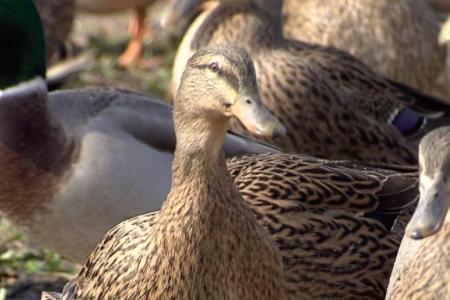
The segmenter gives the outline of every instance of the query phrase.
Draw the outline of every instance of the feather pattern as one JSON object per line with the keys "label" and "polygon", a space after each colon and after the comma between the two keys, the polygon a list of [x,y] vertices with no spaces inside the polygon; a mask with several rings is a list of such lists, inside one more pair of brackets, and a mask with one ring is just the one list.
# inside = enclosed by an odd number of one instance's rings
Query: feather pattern
{"label": "feather pattern", "polygon": [[[407,208],[412,207],[418,197],[417,184],[417,174],[413,168],[405,168],[404,173],[395,170],[376,169],[344,161],[333,162],[302,156],[279,154],[262,154],[255,156],[248,156],[233,158],[227,162],[228,169],[245,202],[261,225],[266,228],[280,249],[285,270],[285,288],[292,299],[307,297],[313,298],[366,299],[383,299],[390,274],[406,223],[411,213]],[[142,260],[143,241],[147,239],[158,213],[154,213],[124,222],[109,232],[98,246],[78,278],[71,282],[63,294],[72,295],[66,299],[78,299],[75,292],[82,288],[84,297],[113,299],[119,295],[127,299],[129,289],[120,294],[125,288],[116,285],[117,280],[128,282],[127,276],[134,276],[138,271],[129,267],[145,264]],[[383,224],[379,216],[371,217],[371,213],[382,213],[390,204],[395,208],[395,224]],[[113,287],[109,290],[97,290],[93,284],[101,273],[103,283]],[[114,260],[101,259],[114,253]],[[120,266],[128,270],[121,272],[114,271]],[[99,263],[90,264],[91,260]]]}
{"label": "feather pattern", "polygon": [[[269,141],[289,152],[303,153],[330,159],[352,159],[390,163],[400,163],[415,164],[417,159],[417,139],[436,126],[416,126],[419,131],[404,137],[393,122],[399,111],[409,108],[420,114],[426,107],[427,113],[423,117],[448,113],[450,106],[443,100],[417,92],[400,84],[396,84],[372,70],[356,58],[340,50],[283,38],[281,33],[280,18],[276,11],[269,15],[263,10],[265,6],[256,0],[242,2],[232,1],[222,2],[201,15],[188,32],[179,52],[173,72],[177,75],[185,64],[188,54],[208,44],[225,43],[237,44],[248,51],[254,60],[258,82],[263,102],[282,122],[288,130],[287,137]],[[241,133],[246,133],[238,122],[232,122],[232,130]],[[450,120],[448,117],[439,119],[439,124],[447,124]],[[178,85],[178,77],[174,75],[174,88]],[[411,124],[407,124],[409,128],[416,128]]]}

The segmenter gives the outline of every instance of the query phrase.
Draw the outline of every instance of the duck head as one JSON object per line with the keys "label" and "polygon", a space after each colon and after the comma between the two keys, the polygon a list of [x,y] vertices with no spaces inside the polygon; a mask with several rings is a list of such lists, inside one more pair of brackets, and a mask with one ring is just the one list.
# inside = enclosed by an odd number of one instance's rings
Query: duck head
{"label": "duck head", "polygon": [[39,76],[45,79],[46,66],[45,45],[42,25],[36,8],[31,0],[0,0],[0,40],[2,45],[0,48],[0,89],[5,89],[22,82],[27,81]]}
{"label": "duck head", "polygon": [[216,45],[199,50],[189,60],[181,81],[175,102],[174,117],[177,129],[187,120],[207,118],[209,124],[225,124],[226,129],[230,117],[236,117],[249,131],[260,136],[270,138],[285,134],[285,128],[267,109],[262,103],[258,91],[253,63],[245,50],[230,46]]}
{"label": "duck head", "polygon": [[450,172],[450,127],[443,127],[432,132],[423,138],[420,144],[419,151],[420,181],[420,199],[415,212],[407,227],[406,232],[408,236],[414,239],[421,239],[436,233],[441,227],[445,221],[449,207],[450,197],[450,182],[449,178]]}

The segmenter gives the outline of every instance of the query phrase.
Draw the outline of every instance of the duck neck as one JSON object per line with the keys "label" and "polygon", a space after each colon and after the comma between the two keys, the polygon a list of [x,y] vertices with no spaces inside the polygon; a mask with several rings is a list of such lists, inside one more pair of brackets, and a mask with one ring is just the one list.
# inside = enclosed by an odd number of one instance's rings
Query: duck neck
{"label": "duck neck", "polygon": [[[184,107],[188,101],[184,101],[185,96],[181,88],[178,94],[174,111],[174,120],[177,142],[172,169],[173,175],[171,192],[163,208],[179,210],[181,206],[188,211],[194,211],[200,215],[207,215],[217,210],[222,210],[227,208],[213,201],[220,195],[220,202],[241,202],[239,193],[235,187],[227,169],[223,147],[228,124],[228,118],[203,112],[197,112],[188,107]],[[180,197],[190,199],[186,201],[179,201]],[[232,203],[226,204],[232,207]]]}
{"label": "duck neck", "polygon": [[203,180],[214,179],[220,177],[228,178],[229,176],[226,166],[223,148],[224,141],[227,128],[227,120],[223,120],[217,124],[217,122],[212,122],[207,118],[191,115],[182,117],[189,123],[179,122],[175,121],[176,134],[177,140],[173,168],[173,186],[184,185],[190,182],[189,179],[194,177]]}
{"label": "duck neck", "polygon": [[232,43],[244,48],[250,53],[279,45],[284,39],[282,31],[282,17],[281,10],[279,14],[269,14],[256,10],[247,4],[220,4],[212,10],[203,24],[197,32],[197,36],[193,39],[197,44],[193,46],[198,49],[211,43],[218,44]]}

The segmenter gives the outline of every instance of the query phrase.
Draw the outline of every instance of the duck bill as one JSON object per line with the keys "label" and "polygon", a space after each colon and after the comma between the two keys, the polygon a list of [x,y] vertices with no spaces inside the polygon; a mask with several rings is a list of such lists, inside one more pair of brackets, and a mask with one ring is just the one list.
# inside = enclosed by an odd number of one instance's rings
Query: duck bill
{"label": "duck bill", "polygon": [[245,128],[253,134],[262,137],[269,138],[273,138],[284,135],[286,131],[284,127],[262,103],[258,95],[250,95],[252,96],[246,95],[240,96],[231,107],[231,113],[243,124]]}
{"label": "duck bill", "polygon": [[423,176],[421,179],[421,196],[417,207],[406,229],[406,234],[413,239],[422,239],[436,233],[441,227],[445,220],[449,205],[448,197],[445,193],[444,181],[442,180],[442,176],[437,176],[432,179],[422,180]]}
{"label": "duck bill", "polygon": [[196,13],[200,11],[202,6],[203,0],[173,0],[168,6],[163,13],[161,18],[159,24],[162,29],[170,29],[178,25],[185,20],[191,19]]}

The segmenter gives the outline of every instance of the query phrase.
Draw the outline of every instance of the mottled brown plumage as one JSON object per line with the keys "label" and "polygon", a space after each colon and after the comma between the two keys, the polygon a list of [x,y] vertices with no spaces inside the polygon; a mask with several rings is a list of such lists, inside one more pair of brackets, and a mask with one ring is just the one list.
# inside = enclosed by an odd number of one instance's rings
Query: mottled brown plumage
{"label": "mottled brown plumage", "polygon": [[[259,223],[267,228],[281,250],[285,269],[285,289],[293,299],[305,297],[351,299],[383,299],[388,280],[405,225],[409,217],[408,213],[401,215],[393,227],[390,218],[395,219],[398,212],[409,205],[417,196],[415,173],[404,175],[397,173],[403,169],[392,171],[379,170],[346,162],[330,162],[306,157],[290,155],[267,155],[237,158],[228,161],[229,170],[246,203],[256,216]],[[133,261],[129,254],[123,251],[121,245],[110,240],[106,244],[98,246],[97,256],[109,251],[116,253],[115,257]],[[112,236],[116,234],[125,235],[129,229],[122,226],[107,235]],[[142,233],[147,234],[151,229],[151,220],[139,227],[148,226]],[[139,247],[133,250],[133,255],[140,259]],[[91,276],[101,273],[91,270]],[[125,237],[119,241],[127,242]]]}
{"label": "mottled brown plumage", "polygon": [[[228,170],[246,205],[276,244],[283,259],[283,288],[286,297],[277,299],[328,298],[351,299],[382,299],[408,214],[400,213],[413,204],[417,196],[415,168],[383,165],[388,170],[374,169],[374,164],[359,164],[343,161],[332,162],[309,157],[284,154],[262,154],[231,159],[227,161]],[[141,216],[122,223],[107,234],[94,252],[81,272],[65,289],[66,299],[158,299],[151,291],[168,287],[161,274],[154,275],[152,266],[169,266],[173,284],[180,284],[179,278],[195,283],[193,275],[181,277],[177,274],[195,262],[195,266],[209,270],[217,269],[220,277],[205,276],[203,285],[216,285],[218,290],[231,280],[220,266],[226,265],[228,272],[235,271],[234,263],[245,253],[245,243],[236,249],[225,260],[220,256],[230,241],[227,230],[237,225],[241,239],[252,239],[248,227],[239,210],[234,210],[235,202],[223,204],[234,190],[224,176],[217,182],[215,173],[198,174],[204,169],[199,162],[211,157],[204,145],[204,134],[212,129],[209,121],[195,122],[204,113],[215,120],[217,111],[199,109],[205,104],[205,95],[213,95],[212,99],[222,99],[221,94],[234,94],[234,71],[221,73],[230,80],[225,85],[217,84],[212,89],[204,87],[205,79],[184,83],[181,87],[190,87],[189,92],[179,92],[176,102],[175,117],[179,147],[190,152],[202,151],[202,155],[193,160],[174,161],[174,187],[190,187],[186,196],[174,202],[175,191],[171,194],[160,213]],[[196,247],[184,243],[197,240],[199,233],[204,238],[219,242],[214,260],[198,259]],[[187,204],[206,186],[219,199],[213,207],[203,206],[200,212]],[[196,219],[198,215],[212,213],[207,232],[202,226],[193,231],[188,225],[176,226],[186,219]],[[266,268],[267,258],[261,258],[261,248],[253,242],[248,259]],[[219,147],[218,134],[214,134],[207,147]],[[236,299],[266,299],[265,295],[256,297],[241,297]],[[195,99],[196,113],[188,95]],[[217,95],[216,87],[228,90]],[[173,299],[180,299],[187,296],[178,294]],[[176,245],[178,250],[173,252],[171,245]],[[261,293],[268,290],[258,286]],[[163,245],[155,248],[155,241]],[[235,65],[246,65],[238,60]],[[166,299],[172,299],[169,294],[164,294]],[[211,283],[213,277],[219,282]],[[189,126],[195,124],[195,130]]]}
{"label": "mottled brown plumage", "polygon": [[280,253],[266,231],[260,226],[244,202],[227,171],[223,146],[229,118],[233,114],[247,124],[250,130],[269,135],[281,133],[283,129],[277,120],[265,110],[258,99],[252,63],[243,49],[216,47],[198,52],[190,61],[185,73],[175,105],[174,114],[177,142],[173,166],[172,188],[160,212],[155,218],[151,215],[142,215],[122,223],[110,231],[91,256],[78,276],[64,290],[64,297],[68,299],[199,299],[284,299],[282,289],[283,271]]}
{"label": "mottled brown plumage", "polygon": [[368,65],[389,78],[396,80],[422,90],[437,92],[450,98],[450,89],[437,85],[437,80],[442,72],[445,71],[446,48],[438,44],[438,39],[440,28],[440,16],[431,6],[429,1],[419,0],[339,0],[330,2],[326,0],[286,0],[283,9],[285,17],[284,31],[286,36],[311,43],[334,47],[347,51]]}
{"label": "mottled brown plumage", "polygon": [[[445,70],[446,48],[438,43],[441,14],[434,9],[434,4],[445,10],[445,4],[435,2],[444,2],[448,0],[399,0],[395,1],[385,0],[338,0],[334,1],[322,0],[285,0],[283,7],[284,24],[283,29],[286,36],[309,43],[335,47],[350,53],[371,67],[389,78],[396,80],[423,90],[432,91],[449,96],[450,90],[441,84],[437,84],[438,76]],[[179,19],[188,17],[201,9],[202,0],[186,0],[190,3],[185,6],[173,1],[162,21],[163,26],[170,26]],[[191,12],[182,11],[183,6]]]}
{"label": "mottled brown plumage", "polygon": [[420,164],[421,168],[420,181],[420,198],[418,206],[407,228],[407,234],[402,242],[389,287],[387,299],[450,299],[450,257],[450,215],[448,209],[450,202],[450,183],[448,179],[450,168],[450,127],[445,127],[432,132],[423,139],[420,146]]}
{"label": "mottled brown plumage", "polygon": [[[279,118],[288,130],[287,137],[269,141],[288,151],[308,154],[333,159],[351,159],[395,163],[416,163],[416,150],[415,139],[431,128],[438,126],[434,122],[447,123],[448,119],[429,119],[427,125],[413,130],[414,136],[410,138],[403,136],[395,126],[399,112],[411,109],[418,118],[421,112],[448,111],[448,106],[430,96],[424,95],[413,89],[387,79],[373,71],[354,57],[336,49],[313,45],[298,41],[286,39],[282,36],[281,15],[281,1],[244,0],[246,1],[222,1],[214,8],[202,14],[190,28],[179,50],[174,69],[174,86],[175,88],[185,61],[191,52],[208,44],[229,43],[238,45],[246,49],[254,60],[258,82],[263,102]],[[234,131],[243,132],[242,128],[234,122],[231,127]],[[419,124],[412,123],[412,128]]]}

